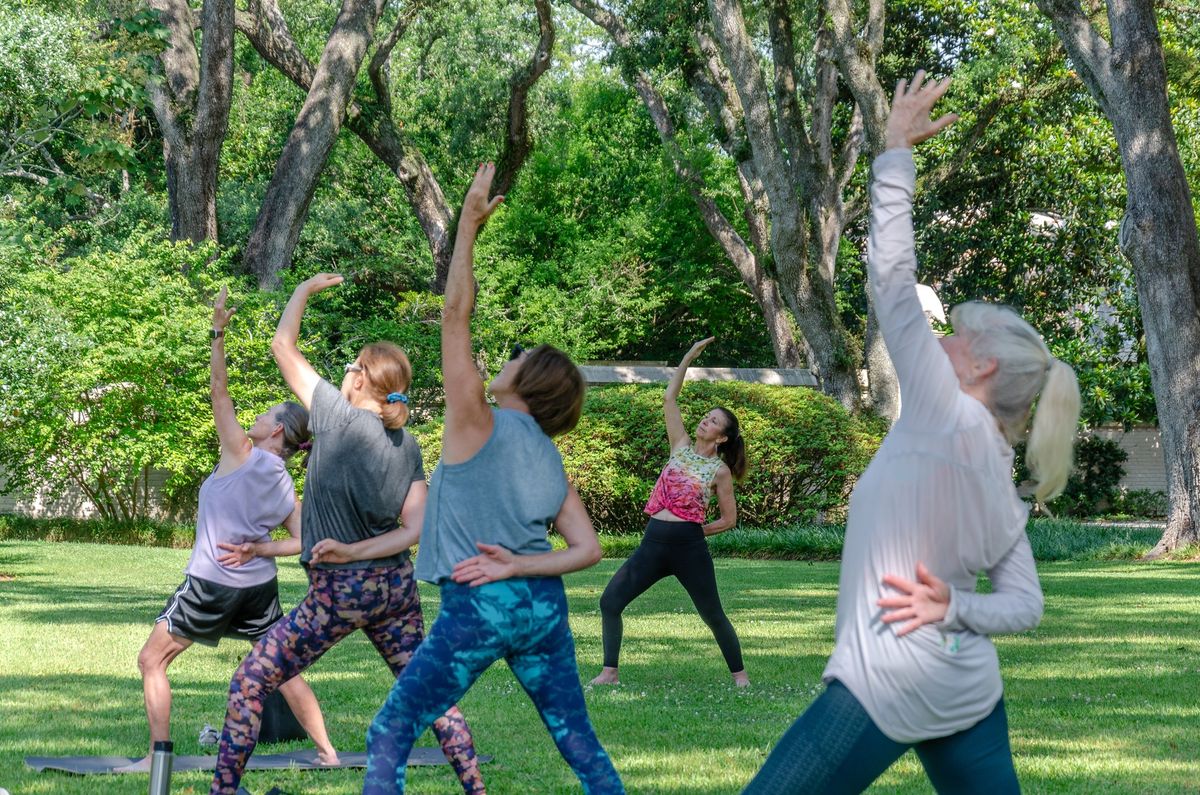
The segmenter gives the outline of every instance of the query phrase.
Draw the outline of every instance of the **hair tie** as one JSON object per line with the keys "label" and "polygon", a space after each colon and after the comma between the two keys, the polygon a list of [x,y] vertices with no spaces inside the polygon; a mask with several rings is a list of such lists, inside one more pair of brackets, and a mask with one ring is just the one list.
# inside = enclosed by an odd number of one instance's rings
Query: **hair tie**
{"label": "hair tie", "polygon": [[408,397],[406,394],[399,392],[392,392],[387,395],[387,403],[392,404],[398,402],[406,404],[408,403]]}
{"label": "hair tie", "polygon": [[313,444],[312,440],[307,440],[297,445],[297,450],[305,452],[311,451]]}

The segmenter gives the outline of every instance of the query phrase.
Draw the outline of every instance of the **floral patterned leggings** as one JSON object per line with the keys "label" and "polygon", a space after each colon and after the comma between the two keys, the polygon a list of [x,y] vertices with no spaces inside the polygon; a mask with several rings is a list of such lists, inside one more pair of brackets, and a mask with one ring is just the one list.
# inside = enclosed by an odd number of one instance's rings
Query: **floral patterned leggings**
{"label": "floral patterned leggings", "polygon": [[[397,677],[403,672],[423,639],[423,620],[412,564],[407,561],[399,567],[364,569],[310,570],[310,588],[302,602],[270,628],[240,665],[231,682],[228,706],[211,793],[215,795],[235,795],[247,761],[257,743],[264,700],[282,684],[306,669],[330,648],[359,628],[364,631]],[[466,794],[484,792],[471,734],[460,711],[450,701],[430,722],[446,756],[454,768]]]}
{"label": "floral patterned leggings", "polygon": [[367,735],[368,765],[363,795],[403,794],[405,786],[405,760],[412,746],[430,722],[461,697],[493,662],[503,657],[538,710],[557,747],[580,780],[587,795],[620,795],[624,790],[621,780],[593,731],[587,712],[576,663],[574,642],[567,621],[567,603],[561,578],[516,578],[474,587],[448,582],[441,585],[442,604],[438,618],[371,725]]}

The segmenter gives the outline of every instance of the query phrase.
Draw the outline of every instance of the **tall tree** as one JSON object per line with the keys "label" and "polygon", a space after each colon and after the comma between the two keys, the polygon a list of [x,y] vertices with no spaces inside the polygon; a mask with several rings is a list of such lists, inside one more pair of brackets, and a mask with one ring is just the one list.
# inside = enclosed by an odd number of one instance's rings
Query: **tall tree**
{"label": "tall tree", "polygon": [[1172,124],[1163,51],[1153,0],[1106,0],[1107,37],[1098,18],[1089,17],[1078,0],[1037,0],[1039,8],[1049,17],[1085,85],[1112,124],[1120,154],[1127,189],[1126,210],[1120,229],[1120,248],[1134,268],[1166,464],[1170,506],[1166,531],[1150,555],[1154,556],[1200,540],[1200,403],[1196,396],[1196,384],[1200,382],[1200,246],[1195,213]]}
{"label": "tall tree", "polygon": [[[859,336],[839,317],[835,287],[839,250],[845,230],[867,209],[861,197],[847,200],[861,155],[881,152],[888,97],[876,73],[884,42],[885,0],[855,3],[839,0],[800,5],[783,0],[650,3],[570,0],[573,6],[608,33],[627,79],[634,86],[654,121],[676,173],[689,188],[707,226],[754,296],[770,330],[778,364],[793,365],[801,354],[821,382],[823,390],[851,409],[861,406],[858,370],[868,362],[873,408],[893,417],[898,407],[895,376],[878,335]],[[657,75],[681,73],[689,92],[703,107],[717,143],[735,166],[741,194],[742,224],[735,223],[715,202],[676,119],[687,117],[674,110]],[[963,137],[961,158],[979,141],[973,132]],[[995,113],[983,113],[977,123],[986,127]]]}
{"label": "tall tree", "polygon": [[[434,263],[433,292],[443,291],[452,249],[455,212],[415,140],[405,132],[405,124],[394,108],[390,63],[393,50],[425,6],[415,2],[399,13],[391,28],[375,48],[368,63],[370,92],[361,91],[353,100],[343,105],[348,129],[361,139],[398,179],[429,243]],[[549,0],[534,0],[540,36],[528,61],[514,71],[509,81],[509,97],[504,136],[496,158],[498,170],[493,189],[498,193],[510,190],[533,145],[527,121],[529,92],[550,66],[555,33]],[[259,54],[296,85],[312,94],[317,72],[290,31],[276,0],[252,0],[246,13],[237,14],[237,26]],[[269,261],[255,253],[260,282],[270,284],[291,253],[296,241],[293,236],[286,247],[278,246]]]}
{"label": "tall tree", "polygon": [[162,134],[172,240],[199,241],[217,239],[216,200],[220,152],[226,135],[232,94],[234,15],[234,0],[205,0],[200,13],[201,43],[197,52],[197,26],[187,0],[149,0],[150,7],[159,12],[159,19],[168,32],[165,48],[159,58],[165,80],[151,81],[148,88],[155,117]]}
{"label": "tall tree", "polygon": [[343,0],[340,12],[330,32],[320,59],[311,79],[306,98],[280,155],[243,255],[244,265],[258,277],[261,288],[272,289],[279,287],[279,271],[287,266],[307,216],[307,211],[327,158],[338,136],[362,62],[366,55],[384,6],[384,0]]}

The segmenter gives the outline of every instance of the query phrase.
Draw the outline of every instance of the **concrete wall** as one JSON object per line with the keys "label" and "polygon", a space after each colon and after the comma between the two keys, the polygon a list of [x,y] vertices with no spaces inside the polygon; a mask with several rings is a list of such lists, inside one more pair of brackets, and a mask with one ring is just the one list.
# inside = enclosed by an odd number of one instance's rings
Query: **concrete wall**
{"label": "concrete wall", "polygon": [[[17,493],[6,495],[0,495],[0,514],[17,514],[41,518],[56,517],[89,518],[97,515],[95,508],[80,489],[68,488],[61,490],[44,489],[36,493]],[[155,507],[160,504],[157,498],[168,473],[161,470],[151,470],[149,476],[151,512],[152,518],[167,518],[162,510]],[[0,472],[0,484],[3,484],[3,476]]]}
{"label": "concrete wall", "polygon": [[1115,441],[1128,453],[1128,458],[1124,465],[1126,473],[1120,485],[1127,490],[1167,491],[1165,466],[1159,430],[1154,426],[1135,426],[1127,432],[1120,426],[1104,426],[1091,431],[1098,436]]}

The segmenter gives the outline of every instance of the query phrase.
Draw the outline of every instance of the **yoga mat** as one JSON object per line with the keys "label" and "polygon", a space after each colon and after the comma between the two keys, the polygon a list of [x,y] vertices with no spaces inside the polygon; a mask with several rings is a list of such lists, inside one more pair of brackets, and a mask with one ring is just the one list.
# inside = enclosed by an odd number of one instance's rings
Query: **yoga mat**
{"label": "yoga mat", "polygon": [[[366,768],[367,754],[339,752],[340,764],[335,766],[320,765],[316,761],[317,755],[315,750],[310,749],[281,754],[252,754],[245,769],[253,770],[286,769],[290,768],[307,769]],[[71,757],[25,757],[25,765],[37,771],[54,770],[83,775],[113,773],[115,768],[131,764],[136,758],[112,756],[97,757],[87,756]],[[439,747],[414,747],[408,759],[408,766],[438,765],[447,764],[445,756]],[[203,756],[175,756],[172,765],[173,771],[215,770],[216,755]],[[490,762],[492,757],[485,755],[478,755],[480,764]]]}

